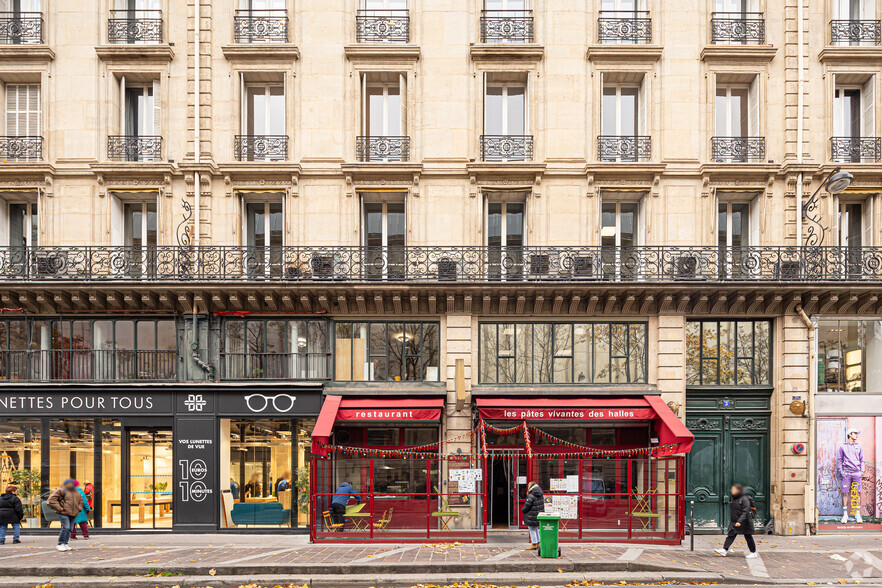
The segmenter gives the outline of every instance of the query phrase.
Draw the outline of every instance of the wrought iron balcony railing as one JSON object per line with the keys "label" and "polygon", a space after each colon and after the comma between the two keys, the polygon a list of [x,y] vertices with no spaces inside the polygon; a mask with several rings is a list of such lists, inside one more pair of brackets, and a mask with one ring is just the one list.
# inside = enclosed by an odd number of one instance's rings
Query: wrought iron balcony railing
{"label": "wrought iron balcony railing", "polygon": [[651,158],[651,136],[628,136],[600,135],[597,139],[598,160],[612,162],[646,162]]}
{"label": "wrought iron balcony railing", "polygon": [[289,21],[286,9],[272,9],[260,10],[238,9],[234,18],[234,38],[236,43],[286,43],[288,39],[288,27]]}
{"label": "wrought iron balcony railing", "polygon": [[108,20],[108,42],[112,44],[159,44],[163,42],[163,23],[161,10],[124,10],[111,10],[111,16]]}
{"label": "wrought iron balcony railing", "polygon": [[875,45],[879,45],[882,40],[882,23],[878,20],[831,20],[831,44],[836,45],[850,45],[854,46],[865,45],[871,46]]}
{"label": "wrought iron balcony railing", "polygon": [[53,349],[49,350],[0,350],[0,381],[171,381],[177,379],[178,352],[171,350],[105,350],[83,349]]}
{"label": "wrought iron balcony railing", "polygon": [[598,42],[602,44],[650,44],[652,40],[652,22],[648,11],[601,11],[598,20]]}
{"label": "wrought iron balcony railing", "polygon": [[534,22],[532,10],[483,10],[480,23],[481,33],[481,39],[483,43],[532,43],[534,38]]}
{"label": "wrought iron balcony railing", "polygon": [[713,12],[711,22],[711,34],[712,42],[716,44],[765,44],[765,22],[763,13],[747,12]]}
{"label": "wrought iron balcony railing", "polygon": [[530,161],[533,159],[533,135],[481,135],[480,139],[481,157],[482,161],[495,162]]}
{"label": "wrought iron balcony railing", "polygon": [[831,157],[833,161],[847,163],[856,163],[879,162],[882,157],[882,138],[878,137],[831,137]]}
{"label": "wrought iron balcony railing", "polygon": [[410,137],[406,136],[357,136],[356,141],[357,160],[361,162],[400,162],[409,161],[410,153]]}
{"label": "wrought iron balcony railing", "polygon": [[42,12],[0,12],[0,44],[4,45],[17,44],[43,44],[43,25]]}
{"label": "wrought iron balcony railing", "polygon": [[288,137],[284,135],[236,135],[234,141],[235,158],[239,161],[285,161],[288,156]]}
{"label": "wrought iron balcony railing", "polygon": [[42,161],[43,155],[42,151],[43,143],[43,138],[39,136],[0,136],[0,156],[8,161],[25,162],[29,162]]}
{"label": "wrought iron balcony railing", "polygon": [[711,141],[713,162],[759,162],[764,160],[766,155],[766,150],[765,137],[712,137]]}
{"label": "wrought iron balcony railing", "polygon": [[285,282],[447,282],[480,283],[499,281],[525,281],[664,283],[681,281],[702,282],[882,282],[882,248],[867,247],[701,246],[567,247],[545,246],[514,247],[426,246],[390,247],[266,247],[210,246],[195,248],[178,246],[156,247],[71,246],[67,247],[0,247],[0,282],[86,282],[90,283],[215,282],[248,283]]}
{"label": "wrought iron balcony railing", "polygon": [[356,17],[356,40],[360,43],[406,43],[410,42],[409,19],[409,10],[359,10]]}
{"label": "wrought iron balcony railing", "polygon": [[121,135],[108,137],[108,159],[112,161],[139,162],[151,162],[160,161],[162,157],[162,136]]}
{"label": "wrought iron balcony railing", "polygon": [[220,379],[229,381],[242,380],[328,380],[331,376],[331,353],[267,353],[245,352],[239,353],[221,352],[221,364]]}

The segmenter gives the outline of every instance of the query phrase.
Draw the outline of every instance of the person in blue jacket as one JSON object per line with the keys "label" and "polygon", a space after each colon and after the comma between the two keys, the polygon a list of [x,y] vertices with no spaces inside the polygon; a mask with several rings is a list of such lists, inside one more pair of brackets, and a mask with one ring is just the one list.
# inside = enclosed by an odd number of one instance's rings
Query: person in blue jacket
{"label": "person in blue jacket", "polygon": [[88,500],[84,492],[80,487],[79,482],[75,480],[74,482],[76,489],[82,497],[83,503],[83,507],[73,522],[71,534],[71,539],[77,539],[77,533],[76,526],[79,525],[84,539],[89,539],[88,516],[88,512],[92,510],[89,505]]}
{"label": "person in blue jacket", "polygon": [[331,512],[334,523],[344,525],[344,517],[346,510],[346,506],[351,498],[355,499],[357,504],[361,502],[360,496],[348,481],[343,481],[338,487],[333,497],[330,507]]}

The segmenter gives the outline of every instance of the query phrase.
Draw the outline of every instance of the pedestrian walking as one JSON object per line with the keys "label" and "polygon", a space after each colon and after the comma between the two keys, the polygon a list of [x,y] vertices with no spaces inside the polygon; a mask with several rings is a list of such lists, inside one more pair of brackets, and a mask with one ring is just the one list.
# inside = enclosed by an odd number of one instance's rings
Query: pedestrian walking
{"label": "pedestrian walking", "polygon": [[726,539],[722,549],[715,549],[716,553],[725,557],[738,534],[743,535],[750,552],[746,557],[747,559],[757,558],[756,546],[753,537],[755,530],[754,524],[755,504],[751,496],[745,492],[742,484],[734,484],[731,488],[730,522]]}
{"label": "pedestrian walking", "polygon": [[61,525],[57,548],[58,551],[71,551],[69,543],[74,521],[83,509],[83,499],[75,484],[75,480],[69,478],[48,497],[48,506],[58,514]]}
{"label": "pedestrian walking", "polygon": [[83,489],[85,496],[86,496],[89,508],[89,513],[88,513],[90,521],[94,515],[94,497],[95,493],[94,486],[91,481],[87,481],[84,486]]}
{"label": "pedestrian walking", "polygon": [[334,524],[344,525],[346,508],[350,498],[354,498],[358,505],[361,501],[361,497],[355,490],[351,484],[347,481],[343,481],[338,487],[334,495],[330,507]]}
{"label": "pedestrian walking", "polygon": [[79,486],[78,481],[75,481],[76,490],[81,494],[83,502],[83,508],[74,520],[74,524],[72,525],[71,538],[75,540],[78,539],[76,527],[78,524],[83,535],[83,539],[89,539],[88,514],[91,510],[91,508],[86,493]]}
{"label": "pedestrian walking", "polygon": [[0,545],[5,544],[8,524],[13,526],[13,544],[20,543],[20,534],[21,522],[24,518],[23,506],[20,498],[16,495],[17,487],[11,485],[6,487],[5,491],[0,497]]}
{"label": "pedestrian walking", "polygon": [[529,549],[533,550],[538,548],[540,543],[539,534],[539,527],[538,514],[544,512],[545,503],[543,491],[537,483],[531,481],[528,485],[528,494],[522,509],[524,523],[528,528],[531,545]]}

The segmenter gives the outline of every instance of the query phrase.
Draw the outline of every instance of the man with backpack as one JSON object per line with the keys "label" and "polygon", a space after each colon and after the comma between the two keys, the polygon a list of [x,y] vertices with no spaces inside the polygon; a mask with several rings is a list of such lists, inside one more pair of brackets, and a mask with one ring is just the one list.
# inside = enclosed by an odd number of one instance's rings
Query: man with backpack
{"label": "man with backpack", "polygon": [[733,484],[731,488],[731,501],[730,522],[726,539],[722,549],[715,549],[716,553],[725,557],[736,538],[738,534],[743,535],[750,552],[745,558],[751,559],[757,558],[756,546],[753,537],[755,531],[754,522],[756,511],[754,500],[749,494],[745,493],[742,484]]}

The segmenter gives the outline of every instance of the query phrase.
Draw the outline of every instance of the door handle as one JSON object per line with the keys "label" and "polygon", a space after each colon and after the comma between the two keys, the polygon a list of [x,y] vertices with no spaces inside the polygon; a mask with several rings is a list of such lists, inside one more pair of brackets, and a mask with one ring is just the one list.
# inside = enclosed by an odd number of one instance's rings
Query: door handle
{"label": "door handle", "polygon": [[726,504],[730,503],[730,497],[729,495],[725,495],[723,498],[723,503]]}

